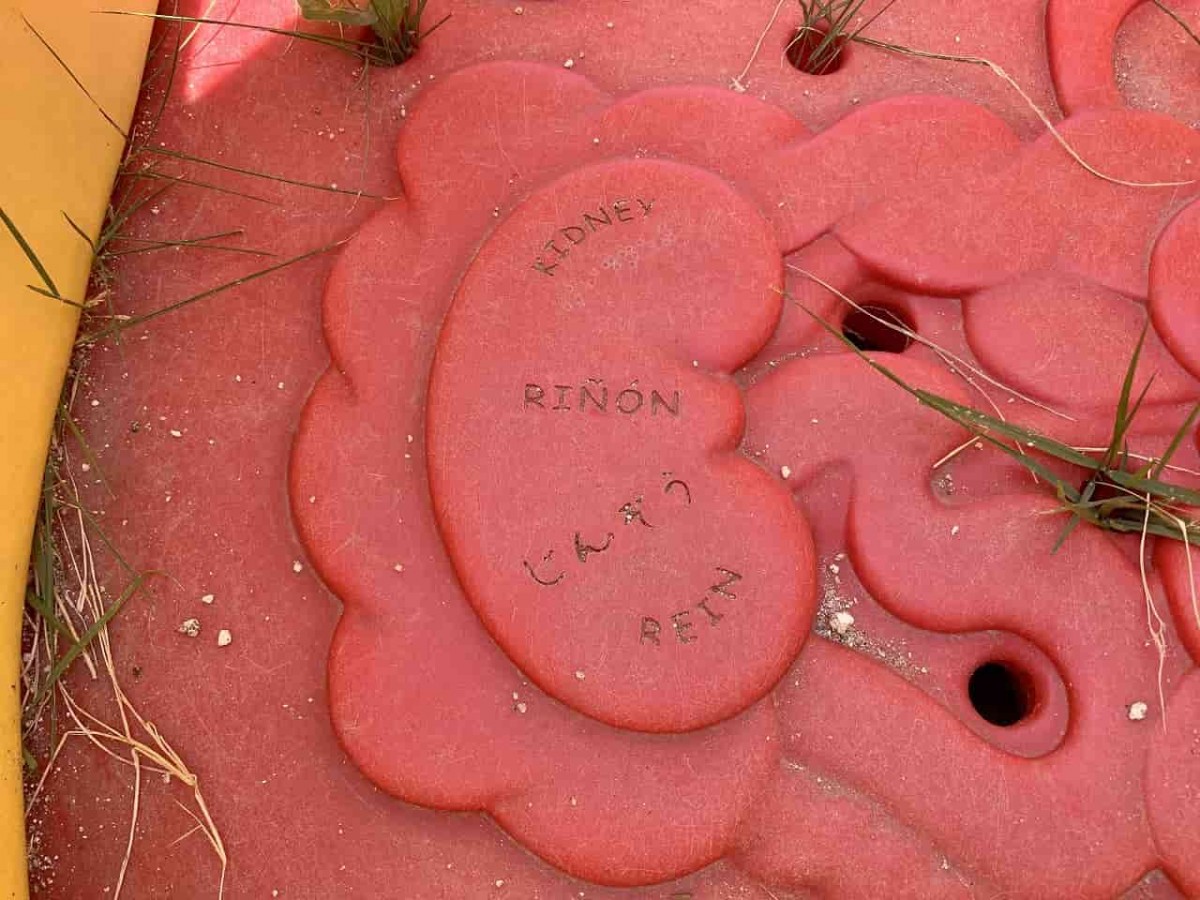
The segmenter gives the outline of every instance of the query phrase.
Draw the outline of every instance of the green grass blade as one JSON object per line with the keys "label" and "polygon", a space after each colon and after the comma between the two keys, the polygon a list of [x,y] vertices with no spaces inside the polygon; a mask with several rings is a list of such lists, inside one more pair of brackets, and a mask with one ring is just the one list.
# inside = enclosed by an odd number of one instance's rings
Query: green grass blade
{"label": "green grass blade", "polygon": [[169,175],[152,170],[147,170],[130,173],[125,177],[155,180],[162,180],[177,184],[182,184],[242,198],[272,206],[279,207],[284,205],[276,201],[257,195],[182,176]]}
{"label": "green grass blade", "polygon": [[116,496],[104,474],[98,458],[88,443],[74,419],[64,405],[60,410],[59,415],[61,421],[79,446],[85,458],[105,488],[112,497]]}
{"label": "green grass blade", "polygon": [[96,244],[85,231],[82,227],[77,224],[65,211],[60,211],[69,226],[88,246],[94,257],[98,251]]}
{"label": "green grass blade", "polygon": [[1038,432],[1015,425],[972,408],[920,389],[914,389],[914,394],[925,404],[972,431],[994,432],[1064,462],[1097,472],[1102,466],[1096,459]]}
{"label": "green grass blade", "polygon": [[124,605],[141,587],[148,575],[157,573],[144,573],[137,576],[91,625],[67,650],[53,665],[46,679],[42,684],[34,701],[34,707],[38,706],[75,661],[87,648]]}
{"label": "green grass blade", "polygon": [[26,590],[26,601],[51,628],[62,637],[68,640],[74,640],[74,637],[70,631],[57,616],[50,601],[33,590]]}
{"label": "green grass blade", "polygon": [[128,221],[134,215],[142,208],[148,204],[156,201],[172,188],[173,184],[167,184],[128,202],[123,201],[121,206],[110,214],[97,242],[98,247],[101,251]]}
{"label": "green grass blade", "polygon": [[100,114],[117,132],[123,140],[128,139],[128,133],[104,110],[102,106],[48,41],[43,37],[26,17],[22,15],[22,21],[91,103]]}
{"label": "green grass blade", "polygon": [[399,197],[388,197],[355,190],[334,187],[317,183],[293,179],[235,166],[177,151],[161,148],[147,148],[147,152],[166,157],[194,163],[230,172],[295,186],[351,196],[382,200],[395,200]]}
{"label": "green grass blade", "polygon": [[1154,479],[1148,479],[1131,473],[1114,470],[1107,473],[1108,477],[1118,485],[1142,495],[1148,495],[1173,503],[1200,507],[1200,492]]}
{"label": "green grass blade", "polygon": [[418,33],[417,38],[418,42],[422,41],[431,35],[444,24],[451,19],[452,15],[448,13],[427,29]]}
{"label": "green grass blade", "polygon": [[1051,555],[1055,555],[1065,542],[1083,520],[1081,516],[1077,513],[1073,513],[1066,525],[1060,533],[1051,549]]}
{"label": "green grass blade", "polygon": [[230,252],[261,257],[273,257],[277,254],[266,251],[210,242],[220,239],[245,235],[241,228],[189,239],[169,240],[160,240],[120,235],[116,236],[115,240],[143,245],[134,248],[109,251],[109,257],[117,257],[176,248],[192,248],[202,250]]}
{"label": "green grass blade", "polygon": [[[1153,517],[1146,523],[1141,514],[1135,519],[1113,519],[1099,525],[1107,530],[1122,533],[1141,533],[1144,529],[1148,534],[1174,540],[1178,542],[1183,542],[1183,535],[1177,526]],[[1186,543],[1200,546],[1200,531],[1194,531],[1189,527]]]}
{"label": "green grass blade", "polygon": [[375,49],[371,43],[343,38],[337,38],[291,29],[285,29],[248,23],[204,17],[162,14],[123,10],[98,10],[99,14],[117,15],[193,24],[240,28],[283,36],[331,47],[361,58],[370,54]]}
{"label": "green grass blade", "polygon": [[26,285],[27,289],[36,294],[52,299],[69,306],[82,310],[86,308],[85,304],[66,298],[35,285]]}
{"label": "green grass blade", "polygon": [[62,299],[61,295],[49,273],[32,247],[25,238],[17,226],[4,209],[0,206],[0,219],[8,230],[40,277],[53,299]]}
{"label": "green grass blade", "polygon": [[1200,415],[1200,401],[1192,409],[1190,413],[1173,437],[1168,447],[1158,461],[1150,470],[1149,474],[1151,478],[1157,478],[1163,471],[1182,443],[1191,432]]}
{"label": "green grass blade", "polygon": [[328,0],[297,0],[297,4],[302,17],[308,21],[327,22],[350,26],[371,26],[375,24],[377,17],[373,4],[365,8],[335,6]]}
{"label": "green grass blade", "polygon": [[1127,429],[1129,418],[1129,405],[1132,394],[1133,382],[1149,327],[1148,318],[1143,326],[1124,376],[1115,413],[1112,436],[1103,460],[1103,467],[1107,468],[1113,465]]}
{"label": "green grass blade", "polygon": [[248,283],[303,261],[334,250],[346,244],[349,239],[344,239],[307,252],[266,268],[259,270],[209,289],[138,317],[114,324],[96,333],[81,339],[81,343],[90,344],[116,333],[124,331],[208,298]]}

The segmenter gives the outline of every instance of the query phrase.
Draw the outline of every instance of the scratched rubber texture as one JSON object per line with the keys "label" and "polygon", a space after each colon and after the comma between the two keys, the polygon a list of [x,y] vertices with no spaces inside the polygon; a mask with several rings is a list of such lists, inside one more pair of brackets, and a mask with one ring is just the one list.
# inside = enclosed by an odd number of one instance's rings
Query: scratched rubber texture
{"label": "scratched rubber texture", "polygon": [[[1200,188],[1116,186],[1074,162],[1015,91],[979,66],[907,58],[856,44],[834,74],[804,76],[781,59],[798,12],[772,3],[528,3],[430,3],[429,16],[453,15],[410,64],[357,81],[354,60],[264,33],[207,28],[188,46],[160,140],[201,156],[396,199],[353,198],[206,170],[206,178],[271,202],[180,188],[136,222],[138,237],[243,228],[245,245],[286,257],[338,239],[344,247],[165,318],[93,359],[86,428],[113,491],[94,498],[138,563],[173,575],[114,625],[132,695],[195,769],[230,853],[227,897],[587,898],[1174,898],[1200,895],[1200,628],[1187,556],[1175,543],[1148,547],[1147,584],[1169,631],[1163,666],[1150,642],[1137,543],[1081,527],[1055,555],[1055,498],[1002,455],[970,447],[935,468],[966,436],[847,353],[796,302],[839,324],[848,311],[802,271],[900,317],[958,361],[918,344],[878,356],[910,382],[989,409],[1082,446],[1103,446],[1130,351],[1150,319],[1140,378],[1157,374],[1129,443],[1136,453],[1161,452],[1200,391]],[[881,41],[991,59],[1013,75],[1090,165],[1121,180],[1187,182],[1200,178],[1200,135],[1191,119],[1200,48],[1151,4],[1063,0],[992,3],[901,0],[871,27]],[[129,772],[74,744],[51,794],[42,848],[58,859],[39,896],[90,897],[116,880],[128,825]],[[217,865],[166,787],[145,784],[125,897],[215,897]],[[115,303],[141,313],[262,265],[227,254],[132,255],[121,264]],[[971,674],[990,661],[1017,675],[1026,704],[1015,725],[985,720],[968,696]],[[288,27],[289,3],[218,6],[213,14]],[[1195,433],[1176,461],[1200,469]],[[1200,24],[1200,3],[1178,0],[1179,14]],[[197,640],[176,633],[192,615],[203,621]],[[988,386],[1001,380],[1039,406]]]}

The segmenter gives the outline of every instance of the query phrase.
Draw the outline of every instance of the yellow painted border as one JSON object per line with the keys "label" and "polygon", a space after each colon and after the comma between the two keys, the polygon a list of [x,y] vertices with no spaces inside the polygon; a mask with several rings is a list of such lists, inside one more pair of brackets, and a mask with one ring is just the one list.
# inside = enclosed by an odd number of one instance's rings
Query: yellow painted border
{"label": "yellow painted border", "polygon": [[[66,224],[64,212],[94,238],[99,231],[125,142],[96,106],[126,129],[135,107],[152,20],[99,14],[97,10],[117,8],[154,12],[154,0],[53,0],[0,0],[0,141],[0,203],[35,250],[63,296],[80,300],[86,288],[91,263],[89,247]],[[28,291],[25,285],[41,283],[25,255],[5,230],[0,231],[0,898],[27,898],[20,736],[20,634],[30,544],[50,431],[77,324],[76,309]],[[27,25],[28,21],[94,97],[94,104]]]}

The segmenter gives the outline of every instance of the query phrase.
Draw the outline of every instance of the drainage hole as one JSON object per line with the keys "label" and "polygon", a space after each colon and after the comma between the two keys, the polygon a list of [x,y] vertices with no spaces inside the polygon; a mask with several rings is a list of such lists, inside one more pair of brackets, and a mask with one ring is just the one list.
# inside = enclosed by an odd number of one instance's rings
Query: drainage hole
{"label": "drainage hole", "polygon": [[797,29],[786,49],[786,56],[790,64],[799,71],[812,75],[824,75],[831,74],[841,68],[844,58],[847,39],[843,33],[830,37],[828,25],[810,25]]}
{"label": "drainage hole", "polygon": [[874,352],[901,353],[913,343],[912,337],[895,329],[900,328],[915,333],[912,323],[901,312],[887,307],[875,305],[865,305],[858,309],[852,309],[842,322],[842,334],[860,350]]}
{"label": "drainage hole", "polygon": [[1033,710],[1032,688],[1026,675],[1009,664],[997,661],[991,661],[981,665],[971,674],[968,685],[968,694],[972,705],[978,714],[989,723],[1003,727],[1012,726],[1026,718]]}

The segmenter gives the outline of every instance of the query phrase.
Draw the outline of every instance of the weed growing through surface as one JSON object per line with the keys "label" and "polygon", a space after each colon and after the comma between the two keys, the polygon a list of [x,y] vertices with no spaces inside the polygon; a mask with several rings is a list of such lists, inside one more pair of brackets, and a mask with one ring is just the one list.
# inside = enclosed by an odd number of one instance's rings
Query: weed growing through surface
{"label": "weed growing through surface", "polygon": [[[1194,405],[1160,456],[1148,456],[1131,453],[1127,436],[1155,377],[1151,376],[1135,398],[1133,385],[1150,323],[1146,323],[1133,350],[1116,404],[1109,443],[1103,448],[1077,448],[1032,429],[1028,429],[912,385],[875,358],[866,354],[838,329],[785,291],[781,293],[878,373],[934,411],[970,432],[972,441],[983,441],[1012,459],[1032,474],[1035,483],[1053,491],[1060,504],[1055,512],[1069,518],[1049,552],[1056,553],[1081,522],[1117,534],[1139,534],[1139,565],[1149,636],[1158,653],[1158,689],[1164,729],[1167,721],[1163,678],[1166,654],[1166,623],[1156,606],[1147,571],[1147,543],[1150,536],[1181,542],[1185,548],[1191,594],[1191,612],[1200,628],[1200,606],[1192,562],[1191,546],[1200,546],[1200,522],[1194,510],[1200,509],[1200,492],[1161,479],[1164,472],[1175,469],[1170,461],[1200,420],[1200,401]],[[1087,474],[1082,484],[1048,466],[1048,460],[1071,465]],[[873,314],[820,278],[796,269],[859,311]],[[900,328],[886,319],[873,316],[879,323],[893,329]],[[946,352],[926,341],[946,361]]]}
{"label": "weed growing through surface", "polygon": [[797,69],[811,75],[822,75],[834,71],[841,64],[841,57],[848,42],[855,39],[897,1],[890,0],[874,15],[853,27],[866,0],[798,0],[802,16],[801,23],[786,49],[787,57]]}
{"label": "weed growing through surface", "polygon": [[106,14],[131,16],[192,25],[210,25],[248,29],[282,36],[330,47],[359,58],[365,66],[389,67],[399,65],[413,56],[422,42],[450,18],[448,14],[425,30],[420,27],[428,0],[367,0],[365,6],[336,0],[297,0],[300,15],[308,21],[329,22],[345,27],[370,27],[372,40],[360,40],[344,36],[260,25],[225,19],[117,10],[107,10]]}
{"label": "weed growing through surface", "polygon": [[379,49],[379,58],[371,61],[381,65],[397,65],[409,59],[417,50],[422,40],[448,20],[448,15],[423,32],[421,23],[428,0],[368,0],[365,4],[342,0],[297,0],[301,14],[306,20],[332,22],[348,26],[368,26],[372,31]]}

